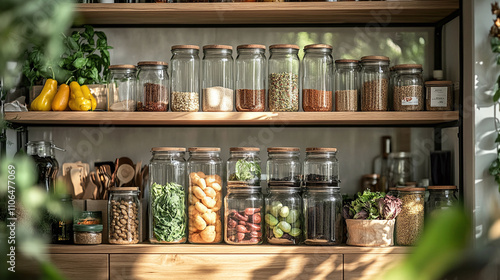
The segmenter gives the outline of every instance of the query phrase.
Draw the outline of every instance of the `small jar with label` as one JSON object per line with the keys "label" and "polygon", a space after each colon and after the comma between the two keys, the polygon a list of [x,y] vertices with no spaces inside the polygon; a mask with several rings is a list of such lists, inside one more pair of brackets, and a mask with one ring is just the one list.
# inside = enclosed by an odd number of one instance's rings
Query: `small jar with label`
{"label": "small jar with label", "polygon": [[325,44],[312,44],[304,47],[304,57],[302,61],[302,69],[303,73],[302,82],[302,105],[304,111],[332,111],[333,103],[333,97],[332,93],[333,85],[333,67],[332,46]]}
{"label": "small jar with label", "polygon": [[73,235],[74,244],[83,245],[97,245],[102,243],[102,238],[103,224],[87,225],[80,224],[80,225],[74,224],[73,227],[74,237]]}
{"label": "small jar with label", "polygon": [[137,94],[137,83],[136,66],[132,65],[111,65],[109,67],[110,73],[108,83],[108,111],[123,111],[128,112],[136,110]]}
{"label": "small jar with label", "polygon": [[253,147],[231,147],[230,150],[230,157],[227,162],[227,169],[226,167],[227,175],[227,183],[234,182],[241,184],[244,184],[252,186],[260,186],[261,178],[261,160],[259,156],[260,149]]}
{"label": "small jar with label", "polygon": [[388,111],[388,99],[389,77],[389,65],[390,61],[388,57],[382,56],[366,56],[361,58],[361,111]]}
{"label": "small jar with label", "polygon": [[265,213],[264,217],[265,225],[265,232],[268,243],[278,245],[298,245],[303,241],[304,223],[302,198],[300,193],[302,188],[285,185],[270,185],[268,188],[268,194],[265,200]]}
{"label": "small jar with label", "polygon": [[402,246],[410,246],[415,245],[423,230],[424,224],[424,210],[425,188],[406,187],[404,188],[398,188],[398,197],[402,202],[402,209],[400,213],[396,218],[395,231],[395,240],[397,245]]}
{"label": "small jar with label", "polygon": [[235,78],[236,98],[236,110],[239,112],[263,112],[265,109],[265,100],[266,92],[265,88],[266,80],[266,73],[267,61],[265,55],[266,48],[264,45],[250,44],[248,45],[241,45],[237,47],[238,55],[236,59],[236,74]]}
{"label": "small jar with label", "polygon": [[425,81],[426,95],[426,110],[431,111],[453,111],[453,85],[452,81]]}
{"label": "small jar with label", "polygon": [[234,103],[233,80],[233,68],[232,47],[225,45],[207,45],[203,47],[204,55],[202,62],[202,83],[203,97],[202,107],[204,112],[229,112],[233,111]]}
{"label": "small jar with label", "polygon": [[268,153],[267,168],[267,181],[269,186],[278,185],[283,186],[300,187],[302,180],[302,166],[299,157],[300,153],[300,149],[295,147],[272,147],[267,149]]}
{"label": "small jar with label", "polygon": [[176,45],[171,48],[172,55],[170,63],[171,67],[171,111],[176,112],[195,112],[199,111],[200,103],[199,91],[200,75],[200,68],[199,47],[195,45]]}
{"label": "small jar with label", "polygon": [[306,186],[338,186],[339,182],[339,162],[336,156],[337,152],[337,148],[306,148],[306,157],[304,163],[304,182]]}
{"label": "small jar with label", "polygon": [[458,203],[457,192],[457,186],[429,186],[428,189],[429,193],[429,197],[426,203],[426,215],[431,217],[440,211],[445,210],[454,206]]}
{"label": "small jar with label", "polygon": [[141,211],[140,202],[138,196],[139,192],[137,187],[115,187],[110,189],[110,192],[108,204],[108,238],[110,244],[135,244],[139,242],[141,227],[140,223]]}
{"label": "small jar with label", "polygon": [[396,74],[395,83],[393,89],[393,107],[394,111],[424,111],[424,105],[423,81],[422,74],[422,65],[416,64],[402,64],[394,67]]}
{"label": "small jar with label", "polygon": [[270,56],[268,64],[269,69],[268,74],[269,79],[268,82],[268,98],[269,110],[272,112],[297,112],[299,109],[299,91],[300,63],[298,55],[299,48],[297,45],[283,44],[278,44],[269,46],[270,52]]}
{"label": "small jar with label", "polygon": [[142,61],[138,63],[138,72],[137,76],[138,82],[138,94],[137,111],[168,111],[169,95],[169,87],[168,64],[161,61]]}
{"label": "small jar with label", "polygon": [[335,111],[358,111],[359,89],[359,60],[343,59],[335,61],[336,70],[335,71]]}

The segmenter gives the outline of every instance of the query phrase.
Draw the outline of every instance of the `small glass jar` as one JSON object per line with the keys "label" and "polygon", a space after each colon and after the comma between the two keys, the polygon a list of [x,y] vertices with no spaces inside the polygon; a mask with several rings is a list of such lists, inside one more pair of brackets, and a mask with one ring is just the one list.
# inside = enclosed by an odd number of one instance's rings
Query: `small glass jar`
{"label": "small glass jar", "polygon": [[365,190],[369,190],[372,192],[385,192],[381,183],[381,179],[379,174],[367,174],[362,176],[361,183],[361,193]]}
{"label": "small glass jar", "polygon": [[335,71],[335,111],[358,111],[359,87],[359,60],[343,59],[335,61],[336,70]]}
{"label": "small glass jar", "polygon": [[306,157],[304,163],[304,181],[306,186],[338,186],[339,182],[339,163],[337,157],[336,159],[337,149],[335,148],[306,148]]}
{"label": "small glass jar", "polygon": [[222,176],[223,168],[222,161],[220,157],[220,148],[206,148],[194,147],[188,149],[190,156],[187,163],[187,171],[189,175],[188,208],[189,217],[188,222],[189,233],[188,238],[189,243],[220,243],[222,240],[222,193],[223,189]]}
{"label": "small glass jar", "polygon": [[382,56],[366,56],[361,58],[361,81],[362,85],[361,90],[361,111],[388,111],[388,98],[389,76],[389,65],[390,61],[388,57]]}
{"label": "small glass jar", "polygon": [[261,244],[263,240],[263,221],[261,215],[263,208],[263,198],[260,186],[252,186],[236,182],[228,183],[227,194],[224,200],[225,212],[225,242],[228,244],[240,245],[257,244]]}
{"label": "small glass jar", "polygon": [[302,70],[303,74],[302,81],[302,105],[304,111],[332,111],[333,103],[332,99],[333,79],[333,67],[332,46],[325,44],[312,44],[304,47],[304,57],[302,61]]}
{"label": "small glass jar", "polygon": [[50,141],[29,141],[27,144],[27,154],[31,156],[34,160],[37,170],[38,178],[37,182],[37,186],[41,186],[47,193],[54,193],[55,189],[55,183],[59,168],[59,164],[55,156],[55,148],[59,149]]}
{"label": "small glass jar", "polygon": [[419,238],[424,226],[424,210],[425,188],[398,188],[398,198],[402,200],[402,209],[400,213],[396,218],[395,235],[396,244],[400,246],[410,246],[415,245]]}
{"label": "small glass jar", "polygon": [[342,211],[343,205],[339,187],[324,186],[322,187],[306,187],[303,194],[305,235],[305,244],[310,245],[341,245],[343,238],[343,226]]}
{"label": "small glass jar", "polygon": [[108,83],[108,111],[136,111],[137,93],[137,84],[136,67],[133,65],[111,65],[109,67],[110,73]]}
{"label": "small glass jar", "polygon": [[300,152],[300,148],[290,147],[272,147],[267,149],[268,153],[268,159],[266,164],[267,168],[267,181],[269,186],[277,185],[282,186],[300,187],[302,179],[302,166],[299,158]]}
{"label": "small glass jar", "polygon": [[232,47],[225,45],[207,45],[203,47],[204,55],[202,62],[202,79],[203,99],[202,106],[204,112],[229,112],[233,111],[234,103],[233,80],[233,68]]}
{"label": "small glass jar", "polygon": [[241,45],[237,47],[238,55],[236,59],[236,74],[235,78],[236,98],[236,110],[240,112],[263,112],[265,109],[265,99],[266,93],[265,89],[266,79],[266,73],[267,61],[265,55],[265,46],[263,45],[249,44],[251,45]]}
{"label": "small glass jar", "polygon": [[199,91],[200,77],[200,68],[199,47],[195,45],[176,45],[171,48],[172,55],[170,63],[171,65],[171,111],[176,112],[195,112],[199,111],[200,103]]}
{"label": "small glass jar", "polygon": [[300,188],[287,186],[274,185],[269,187],[268,194],[265,199],[265,214],[264,216],[266,237],[269,244],[290,245],[297,245],[303,242],[304,223],[302,199],[300,192]]}
{"label": "small glass jar", "polygon": [[394,67],[397,72],[393,89],[393,107],[394,111],[424,111],[424,96],[422,72],[422,65],[416,64],[402,64]]}
{"label": "small glass jar", "polygon": [[72,198],[70,194],[59,197],[59,199],[61,204],[64,208],[63,216],[60,217],[54,220],[51,225],[52,229],[52,243],[57,244],[69,244],[73,243],[73,213]]}
{"label": "small glass jar", "polygon": [[260,149],[252,147],[234,147],[230,149],[230,157],[227,162],[227,177],[226,177],[228,184],[231,182],[236,182],[252,186],[260,186],[261,178],[261,161],[259,155]]}
{"label": "small glass jar", "polygon": [[454,206],[458,203],[457,190],[457,186],[429,186],[428,189],[429,193],[429,197],[426,203],[426,210],[425,208],[426,215],[431,217],[440,211],[445,210]]}
{"label": "small glass jar", "polygon": [[139,192],[137,187],[114,187],[110,189],[108,205],[108,239],[110,244],[135,244],[139,242],[141,228],[140,223],[141,209],[138,194]]}
{"label": "small glass jar", "polygon": [[452,81],[425,81],[426,93],[426,110],[431,111],[452,111],[454,103],[453,102],[453,85]]}
{"label": "small glass jar", "polygon": [[[187,217],[185,204],[186,198],[186,163],[184,158],[186,150],[185,148],[166,147],[157,147],[151,149],[152,155],[149,165],[149,191],[149,241],[152,243],[185,243],[187,240]],[[164,218],[169,216],[169,220]]]}
{"label": "small glass jar", "polygon": [[298,55],[299,48],[297,45],[283,44],[278,44],[269,46],[270,56],[268,64],[269,69],[268,74],[269,79],[268,84],[268,104],[270,112],[297,112],[299,109],[299,89],[300,63]]}
{"label": "small glass jar", "polygon": [[411,153],[407,152],[399,152],[395,153],[390,153],[388,158],[389,162],[389,187],[405,187],[409,182],[413,182],[413,166],[412,157]]}
{"label": "small glass jar", "polygon": [[78,225],[74,224],[73,227],[74,234],[73,238],[74,240],[74,244],[83,245],[97,245],[102,243],[102,236],[103,226],[102,224],[90,225]]}
{"label": "small glass jar", "polygon": [[161,61],[143,61],[138,63],[138,71],[137,75],[138,83],[138,88],[137,92],[138,94],[137,111],[168,111],[169,95],[169,87],[168,64]]}

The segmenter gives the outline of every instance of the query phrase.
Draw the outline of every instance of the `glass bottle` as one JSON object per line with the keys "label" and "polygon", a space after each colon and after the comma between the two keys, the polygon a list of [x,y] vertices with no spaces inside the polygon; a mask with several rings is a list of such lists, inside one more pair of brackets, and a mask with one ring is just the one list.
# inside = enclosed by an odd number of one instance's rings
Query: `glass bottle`
{"label": "glass bottle", "polygon": [[404,187],[409,182],[413,182],[413,169],[412,158],[411,153],[407,152],[399,152],[395,153],[390,153],[388,161],[389,161],[389,187]]}
{"label": "glass bottle", "polygon": [[111,65],[109,67],[110,73],[108,83],[108,111],[136,111],[137,93],[137,84],[136,67],[133,65]]}
{"label": "glass bottle", "polygon": [[[186,163],[184,158],[186,150],[185,148],[166,147],[157,147],[152,149],[152,157],[149,164],[149,170],[150,174],[149,179],[150,188],[149,209],[149,241],[152,243],[185,243],[187,240],[187,229],[186,198]],[[169,220],[164,218],[169,216]]]}
{"label": "glass bottle", "polygon": [[453,95],[453,81],[425,81],[426,95],[426,110],[431,111],[449,111],[453,110]]}
{"label": "glass bottle", "polygon": [[429,186],[428,189],[429,193],[429,197],[425,205],[426,206],[425,211],[426,215],[431,217],[440,211],[445,210],[456,205],[458,203],[457,190],[457,186]]}
{"label": "glass bottle", "polygon": [[362,85],[361,90],[361,111],[388,111],[388,98],[389,76],[389,68],[388,68],[390,61],[388,57],[382,56],[366,56],[361,58],[361,81]]}
{"label": "glass bottle", "polygon": [[189,213],[188,226],[189,231],[188,240],[191,243],[220,243],[222,240],[222,190],[223,186],[222,177],[223,168],[222,161],[220,157],[220,148],[208,148],[194,147],[188,149],[190,156],[187,163],[187,169],[189,181],[188,202],[188,215]]}
{"label": "glass bottle", "polygon": [[264,217],[265,225],[265,232],[268,244],[293,245],[297,245],[303,242],[304,223],[302,199],[299,187],[291,187],[286,185],[282,186],[278,185],[273,185],[268,187],[268,194],[265,199],[265,213]]}
{"label": "glass bottle", "polygon": [[304,47],[304,57],[302,61],[302,70],[303,74],[302,83],[302,105],[304,111],[332,111],[333,104],[332,100],[333,78],[333,67],[332,46],[325,44],[312,44]]}
{"label": "glass bottle", "polygon": [[51,226],[52,228],[52,243],[57,244],[69,244],[73,243],[73,212],[72,199],[71,195],[67,194],[59,197],[59,201],[64,208],[63,216],[58,218],[53,221]]}
{"label": "glass bottle", "polygon": [[138,63],[138,71],[137,75],[138,83],[138,88],[137,92],[138,94],[137,111],[168,111],[169,95],[169,87],[168,64],[161,61],[143,61]]}
{"label": "glass bottle", "polygon": [[359,87],[359,60],[343,59],[334,61],[336,68],[335,75],[335,111],[358,111]]}
{"label": "glass bottle", "polygon": [[425,188],[398,188],[398,198],[402,200],[402,209],[400,213],[396,218],[395,235],[396,244],[400,246],[410,246],[415,245],[424,227],[424,210]]}
{"label": "glass bottle", "polygon": [[300,152],[300,148],[290,147],[272,147],[267,149],[268,153],[267,168],[267,181],[269,186],[277,185],[281,185],[297,187],[301,187],[302,175],[302,166],[299,158]]}
{"label": "glass bottle", "polygon": [[229,112],[233,111],[234,103],[233,80],[233,68],[232,47],[224,45],[207,45],[203,47],[204,55],[202,62],[202,79],[203,98],[202,107],[204,112]]}
{"label": "glass bottle", "polygon": [[29,141],[27,144],[27,154],[31,156],[34,159],[37,170],[38,176],[37,185],[41,186],[47,193],[54,193],[55,189],[55,181],[59,170],[59,166],[58,162],[55,157],[55,153],[54,149],[57,148],[52,142],[48,141]]}
{"label": "glass bottle", "polygon": [[268,84],[268,98],[269,110],[272,112],[277,112],[284,111],[295,112],[299,110],[299,89],[300,63],[298,55],[299,48],[297,45],[283,44],[278,44],[269,46],[270,56],[268,64],[269,69],[268,74],[269,79]]}
{"label": "glass bottle", "polygon": [[306,158],[304,162],[304,181],[306,186],[338,186],[339,182],[339,163],[337,157],[336,159],[337,149],[335,148],[306,148]]}
{"label": "glass bottle", "polygon": [[240,112],[263,112],[265,109],[265,99],[266,93],[265,89],[266,77],[266,71],[267,63],[265,55],[265,46],[263,45],[249,44],[251,45],[241,45],[237,47],[238,55],[235,62],[236,68],[235,84],[236,94],[236,110]]}
{"label": "glass bottle", "polygon": [[176,45],[171,48],[172,55],[170,63],[171,65],[171,110],[174,112],[198,112],[200,105],[199,89],[200,83],[200,68],[199,47],[195,45]]}
{"label": "glass bottle", "polygon": [[403,64],[395,66],[395,70],[397,74],[393,90],[393,107],[394,111],[424,111],[424,87],[422,75],[422,65],[416,64]]}
{"label": "glass bottle", "polygon": [[139,242],[141,227],[140,223],[141,211],[140,202],[138,194],[139,192],[137,187],[114,187],[110,189],[108,205],[108,239],[110,244],[135,244]]}
{"label": "glass bottle", "polygon": [[261,178],[261,161],[259,155],[260,149],[251,147],[234,147],[230,149],[230,157],[227,162],[227,169],[226,167],[227,174],[226,178],[228,183],[231,182],[237,182],[252,186],[260,186]]}

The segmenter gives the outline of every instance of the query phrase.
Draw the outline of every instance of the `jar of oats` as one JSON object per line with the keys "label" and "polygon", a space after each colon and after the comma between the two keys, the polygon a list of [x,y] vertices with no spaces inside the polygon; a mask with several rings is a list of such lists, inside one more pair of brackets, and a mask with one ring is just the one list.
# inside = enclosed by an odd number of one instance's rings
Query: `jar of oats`
{"label": "jar of oats", "polygon": [[425,188],[406,187],[404,188],[398,188],[398,196],[402,201],[402,209],[396,220],[395,236],[396,244],[400,246],[411,246],[415,245],[423,230],[424,224]]}
{"label": "jar of oats", "polygon": [[388,111],[388,99],[389,77],[389,67],[390,59],[385,56],[366,56],[361,58],[361,111]]}
{"label": "jar of oats", "polygon": [[394,67],[396,75],[393,91],[393,107],[394,111],[424,111],[424,87],[422,75],[422,65],[418,64],[402,64]]}

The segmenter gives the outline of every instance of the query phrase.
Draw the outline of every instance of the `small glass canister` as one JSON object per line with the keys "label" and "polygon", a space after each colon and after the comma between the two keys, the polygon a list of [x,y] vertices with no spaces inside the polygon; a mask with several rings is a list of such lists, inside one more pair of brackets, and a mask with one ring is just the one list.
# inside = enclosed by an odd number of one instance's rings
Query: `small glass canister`
{"label": "small glass canister", "polygon": [[138,82],[138,94],[137,111],[168,111],[169,95],[169,87],[168,64],[161,61],[143,61],[138,63],[138,72],[137,76]]}
{"label": "small glass canister", "polygon": [[361,94],[361,111],[388,111],[388,99],[389,77],[389,65],[390,61],[388,57],[382,56],[366,56],[361,58],[361,81],[362,85]]}
{"label": "small glass canister", "polygon": [[202,78],[203,100],[202,107],[204,112],[229,112],[233,111],[234,103],[233,80],[233,68],[232,47],[225,45],[207,45],[203,47],[204,55],[202,62]]}
{"label": "small glass canister", "polygon": [[188,227],[189,231],[188,240],[191,243],[220,243],[222,240],[222,197],[222,190],[223,186],[222,179],[223,166],[220,156],[220,148],[193,147],[188,149],[190,155],[187,165],[187,169],[189,176],[188,206],[189,220]]}
{"label": "small glass canister", "polygon": [[429,197],[426,203],[426,215],[431,217],[440,211],[445,210],[454,206],[458,203],[457,192],[457,186],[429,186],[428,189],[429,193]]}
{"label": "small glass canister", "polygon": [[235,182],[252,186],[260,186],[261,178],[261,161],[259,155],[260,149],[252,147],[234,147],[230,149],[230,157],[227,162],[227,169],[226,167],[227,175],[227,180],[228,184],[231,182]]}
{"label": "small glass canister", "polygon": [[303,242],[304,222],[302,200],[300,193],[300,187],[291,187],[286,185],[282,186],[278,185],[270,185],[268,188],[268,194],[265,199],[265,217],[264,215],[266,237],[269,244],[290,245],[297,245]]}
{"label": "small glass canister", "polygon": [[269,79],[268,84],[268,98],[269,110],[272,112],[297,112],[299,109],[299,91],[300,63],[298,55],[299,48],[297,45],[283,44],[278,44],[269,46],[270,56],[268,64],[269,69],[268,74]]}
{"label": "small glass canister", "polygon": [[402,64],[394,67],[396,74],[395,82],[393,90],[393,107],[394,111],[424,111],[424,91],[422,73],[422,65],[416,64]]}
{"label": "small glass canister", "polygon": [[359,83],[359,60],[343,59],[334,61],[336,68],[335,75],[335,111],[358,111]]}
{"label": "small glass canister", "polygon": [[266,73],[267,61],[265,55],[265,45],[249,44],[251,45],[241,45],[237,47],[238,55],[236,59],[236,77],[235,83],[236,93],[236,110],[240,112],[263,112],[265,109],[265,100],[266,92],[265,88],[266,80]]}
{"label": "small glass canister", "polygon": [[139,198],[138,196],[139,192],[137,187],[115,187],[110,189],[110,192],[108,204],[108,238],[110,244],[135,244],[139,242],[141,228],[140,223],[141,210]]}
{"label": "small glass canister", "polygon": [[277,185],[282,186],[300,187],[302,179],[302,166],[299,157],[300,153],[300,149],[295,147],[272,147],[267,149],[268,153],[267,168],[267,181],[269,186]]}
{"label": "small glass canister", "polygon": [[171,48],[172,55],[170,63],[171,65],[171,110],[174,112],[195,112],[199,111],[200,97],[199,98],[200,68],[199,47],[195,45],[176,45]]}
{"label": "small glass canister", "polygon": [[187,235],[186,192],[186,163],[184,157],[186,150],[185,148],[166,147],[157,147],[152,149],[152,157],[149,164],[149,182],[150,186],[149,211],[149,241],[152,243],[185,243],[187,240]]}
{"label": "small glass canister", "polygon": [[332,111],[333,103],[332,99],[333,99],[332,91],[333,87],[333,67],[332,46],[325,44],[312,44],[304,47],[304,57],[302,61],[302,70],[303,74],[302,87],[302,103],[304,111]]}
{"label": "small glass canister", "polygon": [[426,93],[426,109],[429,111],[449,111],[453,110],[453,85],[452,81],[425,81]]}
{"label": "small glass canister", "polygon": [[425,188],[414,188],[409,187],[405,188],[398,188],[398,198],[402,200],[402,209],[400,213],[396,218],[395,235],[396,244],[400,246],[410,246],[415,245],[424,227],[424,210]]}
{"label": "small glass canister", "polygon": [[102,243],[102,236],[103,226],[102,224],[88,225],[77,225],[73,225],[74,237],[74,244],[85,245],[97,245]]}
{"label": "small glass canister", "polygon": [[306,158],[304,162],[304,181],[306,186],[338,186],[339,182],[339,163],[337,157],[336,159],[337,149],[335,148],[306,148]]}
{"label": "small glass canister", "polygon": [[407,152],[397,152],[395,153],[390,153],[388,158],[389,164],[389,187],[405,187],[408,182],[413,182],[413,162],[411,153]]}
{"label": "small glass canister", "polygon": [[108,84],[108,111],[136,111],[137,91],[137,84],[136,67],[133,65],[111,65],[109,68],[110,72]]}

